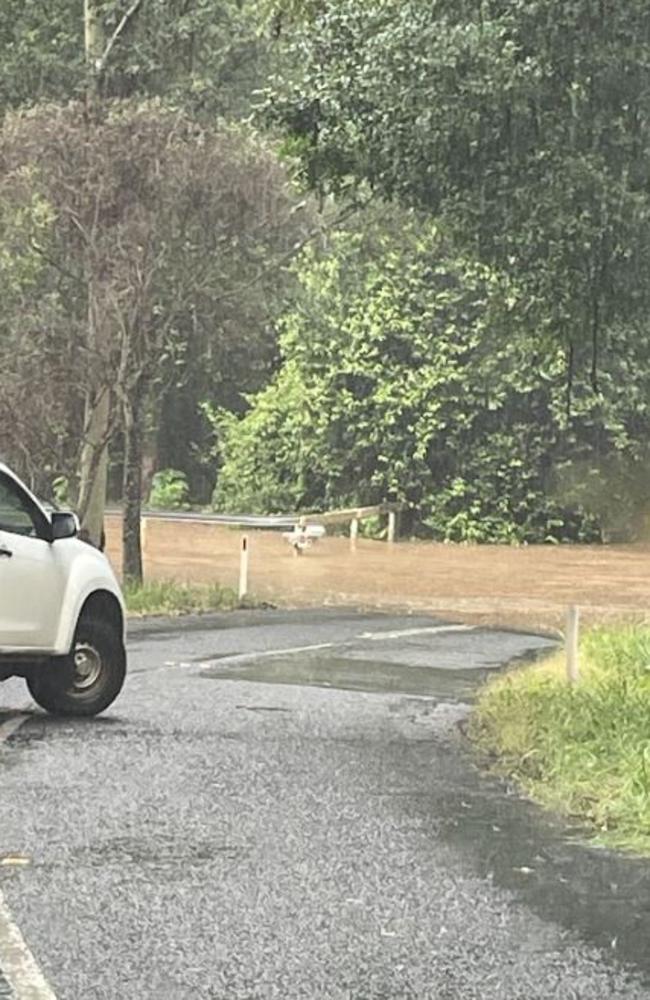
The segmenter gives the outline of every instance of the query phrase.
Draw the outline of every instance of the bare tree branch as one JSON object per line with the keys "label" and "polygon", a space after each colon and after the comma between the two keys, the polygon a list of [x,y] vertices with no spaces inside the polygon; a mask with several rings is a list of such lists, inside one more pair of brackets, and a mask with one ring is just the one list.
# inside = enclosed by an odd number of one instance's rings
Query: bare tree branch
{"label": "bare tree branch", "polygon": [[98,75],[103,72],[114,46],[131,20],[136,15],[144,0],[134,0],[130,7],[126,12],[118,24],[107,44],[103,54],[96,64],[95,70]]}

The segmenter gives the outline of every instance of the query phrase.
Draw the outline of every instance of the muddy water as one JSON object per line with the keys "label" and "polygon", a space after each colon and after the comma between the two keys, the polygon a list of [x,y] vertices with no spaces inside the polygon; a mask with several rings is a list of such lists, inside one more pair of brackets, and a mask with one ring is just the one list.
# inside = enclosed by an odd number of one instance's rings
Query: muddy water
{"label": "muddy water", "polygon": [[[567,603],[580,603],[587,621],[626,617],[647,618],[650,607],[650,547],[540,546],[458,546],[427,543],[399,543],[394,546],[360,539],[354,552],[344,537],[328,537],[298,558],[278,532],[250,532],[250,590],[260,597],[303,605],[341,604],[430,611],[460,620],[524,626],[532,629],[561,628]],[[240,532],[220,526],[179,522],[147,521],[144,570],[149,578],[237,585]],[[121,563],[118,518],[108,518],[108,552],[119,571]]]}

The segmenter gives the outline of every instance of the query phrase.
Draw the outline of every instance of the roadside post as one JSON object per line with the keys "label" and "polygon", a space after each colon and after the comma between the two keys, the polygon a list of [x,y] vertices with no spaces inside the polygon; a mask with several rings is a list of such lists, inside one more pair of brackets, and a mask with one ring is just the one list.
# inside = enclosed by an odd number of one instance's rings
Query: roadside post
{"label": "roadside post", "polygon": [[146,517],[141,515],[140,524],[140,538],[141,556],[143,572],[143,582],[146,578],[146,569],[147,549],[148,521]]}
{"label": "roadside post", "polygon": [[572,685],[576,685],[579,681],[579,607],[572,605],[567,608],[565,640],[566,652],[566,662],[567,680]]}
{"label": "roadside post", "polygon": [[359,526],[359,521],[358,517],[354,517],[351,521],[350,526],[350,546],[352,550],[356,549],[356,545],[358,536]]}
{"label": "roadside post", "polygon": [[240,601],[247,595],[248,589],[249,555],[248,536],[242,534],[240,548],[240,563],[238,596]]}
{"label": "roadside post", "polygon": [[307,534],[306,530],[307,526],[307,522],[305,517],[301,516],[298,523],[298,534],[297,542],[293,547],[293,553],[294,557],[299,557],[301,554],[307,543]]}
{"label": "roadside post", "polygon": [[387,542],[391,544],[395,542],[396,532],[396,514],[395,510],[390,509],[388,513]]}

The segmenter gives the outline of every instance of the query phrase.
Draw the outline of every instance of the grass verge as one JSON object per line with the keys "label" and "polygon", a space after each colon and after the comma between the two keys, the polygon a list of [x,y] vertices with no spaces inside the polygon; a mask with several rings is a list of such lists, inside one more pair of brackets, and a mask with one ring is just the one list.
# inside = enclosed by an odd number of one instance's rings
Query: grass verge
{"label": "grass verge", "polygon": [[614,629],[598,629],[585,634],[581,644],[581,683],[571,688],[565,680],[563,654],[558,654],[540,664],[500,676],[486,686],[470,724],[470,732],[478,747],[491,756],[499,773],[514,777],[531,797],[550,809],[586,822],[599,842],[650,855],[650,628],[631,627]]}
{"label": "grass verge", "polygon": [[254,603],[248,599],[240,601],[237,594],[233,589],[216,584],[210,585],[181,584],[169,581],[152,581],[137,585],[127,582],[124,586],[124,594],[128,612],[135,615],[153,614],[174,615],[223,611],[229,611],[244,607],[254,607]]}

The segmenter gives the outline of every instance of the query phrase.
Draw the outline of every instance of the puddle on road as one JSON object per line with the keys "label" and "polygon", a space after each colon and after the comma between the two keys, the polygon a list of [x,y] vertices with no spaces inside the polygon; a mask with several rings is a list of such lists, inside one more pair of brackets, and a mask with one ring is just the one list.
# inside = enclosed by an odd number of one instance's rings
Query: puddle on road
{"label": "puddle on road", "polygon": [[201,676],[213,679],[285,685],[295,685],[374,693],[418,695],[437,698],[441,700],[470,701],[477,687],[492,671],[487,668],[468,670],[458,670],[401,664],[333,655],[318,656],[301,654],[252,660],[234,665],[213,666],[203,671]]}

